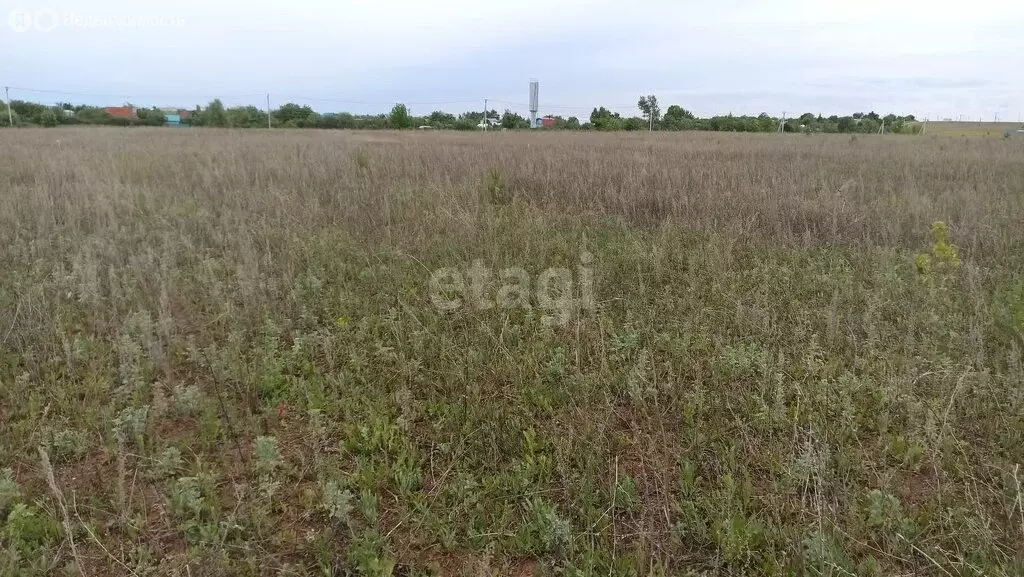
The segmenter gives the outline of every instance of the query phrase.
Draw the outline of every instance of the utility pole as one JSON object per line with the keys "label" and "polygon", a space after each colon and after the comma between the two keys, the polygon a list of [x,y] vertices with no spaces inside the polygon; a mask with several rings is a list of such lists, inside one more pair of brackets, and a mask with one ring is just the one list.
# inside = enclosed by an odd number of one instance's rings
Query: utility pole
{"label": "utility pole", "polygon": [[268,119],[268,129],[272,129],[271,122],[271,115],[270,100],[270,96],[267,92],[266,97],[267,107],[266,107]]}
{"label": "utility pole", "polygon": [[13,117],[11,109],[11,104],[9,94],[9,87],[5,85],[5,99],[7,104],[7,108],[9,121],[9,126],[13,128]]}
{"label": "utility pole", "polygon": [[489,126],[488,117],[488,99],[484,98],[484,108],[483,127],[484,131],[487,131]]}
{"label": "utility pole", "polygon": [[779,133],[783,133],[784,132],[784,128],[786,116],[786,111],[783,111],[779,126]]}

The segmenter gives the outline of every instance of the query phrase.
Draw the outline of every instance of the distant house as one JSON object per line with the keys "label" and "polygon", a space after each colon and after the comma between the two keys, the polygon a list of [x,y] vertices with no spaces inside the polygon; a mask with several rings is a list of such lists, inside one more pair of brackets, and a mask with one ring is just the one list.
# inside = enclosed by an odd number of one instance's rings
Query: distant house
{"label": "distant house", "polygon": [[488,117],[482,120],[477,126],[477,128],[485,129],[495,127],[501,127],[501,119]]}
{"label": "distant house", "polygon": [[105,110],[107,114],[114,118],[122,119],[132,121],[139,120],[135,108],[130,106],[123,106],[121,107],[106,107]]}
{"label": "distant house", "polygon": [[547,128],[556,126],[557,119],[552,116],[548,115],[541,119],[541,126]]}
{"label": "distant house", "polygon": [[172,127],[177,127],[190,126],[194,111],[185,109],[175,108],[165,108],[160,110],[164,113],[165,119],[165,126]]}

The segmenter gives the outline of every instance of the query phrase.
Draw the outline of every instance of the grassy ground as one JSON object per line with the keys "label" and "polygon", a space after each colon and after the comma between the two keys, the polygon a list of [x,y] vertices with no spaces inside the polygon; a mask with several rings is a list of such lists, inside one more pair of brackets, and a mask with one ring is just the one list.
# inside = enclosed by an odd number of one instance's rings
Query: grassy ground
{"label": "grassy ground", "polygon": [[[1020,141],[929,138],[689,134],[427,134],[96,129],[0,131],[0,354],[0,575],[205,575],[1019,575],[1024,574],[1024,340],[1024,175]],[[438,292],[430,279],[444,267],[473,272],[480,281]],[[496,272],[511,266],[530,289],[510,306]],[[435,305],[438,297],[463,304],[453,311]]]}
{"label": "grassy ground", "polygon": [[1002,138],[1009,131],[1014,131],[1024,128],[1024,124],[1017,122],[979,122],[936,121],[927,123],[926,134],[941,136],[964,137],[995,137]]}

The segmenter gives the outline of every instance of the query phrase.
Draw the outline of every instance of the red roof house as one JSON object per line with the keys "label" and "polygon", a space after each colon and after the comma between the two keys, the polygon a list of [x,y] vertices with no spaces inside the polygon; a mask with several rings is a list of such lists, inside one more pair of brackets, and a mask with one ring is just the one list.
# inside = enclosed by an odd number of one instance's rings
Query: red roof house
{"label": "red roof house", "polygon": [[121,107],[106,107],[105,109],[106,113],[115,118],[130,120],[138,120],[135,108],[130,106],[123,106]]}

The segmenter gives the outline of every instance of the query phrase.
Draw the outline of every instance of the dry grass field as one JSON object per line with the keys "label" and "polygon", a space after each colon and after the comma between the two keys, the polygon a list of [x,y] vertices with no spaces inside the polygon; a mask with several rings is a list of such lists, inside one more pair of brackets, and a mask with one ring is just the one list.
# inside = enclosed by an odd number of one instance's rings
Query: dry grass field
{"label": "dry grass field", "polygon": [[926,134],[939,136],[962,137],[974,137],[1003,138],[1008,131],[1014,131],[1024,128],[1024,124],[1017,122],[968,122],[946,121],[927,122]]}
{"label": "dry grass field", "polygon": [[[94,129],[0,130],[0,575],[568,575],[1020,576],[1024,571],[1024,142],[993,139],[712,134],[484,133]],[[431,278],[445,269],[490,271],[459,286],[451,280],[439,294]],[[524,294],[510,302],[499,271],[513,267]]]}

